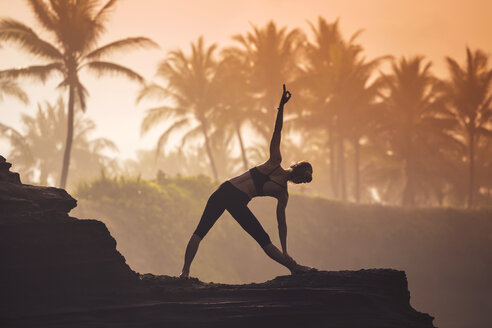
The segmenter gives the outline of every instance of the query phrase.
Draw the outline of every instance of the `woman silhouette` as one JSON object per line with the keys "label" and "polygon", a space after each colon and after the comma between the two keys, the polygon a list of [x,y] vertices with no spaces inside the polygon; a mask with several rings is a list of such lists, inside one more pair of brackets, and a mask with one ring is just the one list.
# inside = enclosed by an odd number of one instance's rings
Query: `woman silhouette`
{"label": "woman silhouette", "polygon": [[[283,84],[283,91],[278,111],[273,134],[270,145],[270,156],[268,160],[244,173],[225,182],[210,196],[198,225],[190,239],[186,249],[183,269],[180,277],[188,279],[191,264],[201,241],[213,225],[226,209],[234,218],[260,245],[269,257],[288,268],[292,274],[306,272],[315,269],[297,264],[287,253],[287,230],[285,210],[287,205],[288,199],[287,180],[297,184],[311,182],[313,170],[310,163],[304,161],[291,165],[286,171],[280,166],[282,159],[280,151],[281,132],[283,123],[283,115],[284,105],[290,100],[291,94]],[[272,244],[270,238],[254,215],[247,206],[248,202],[254,197],[269,196],[276,198],[278,202],[276,213],[282,252]]]}

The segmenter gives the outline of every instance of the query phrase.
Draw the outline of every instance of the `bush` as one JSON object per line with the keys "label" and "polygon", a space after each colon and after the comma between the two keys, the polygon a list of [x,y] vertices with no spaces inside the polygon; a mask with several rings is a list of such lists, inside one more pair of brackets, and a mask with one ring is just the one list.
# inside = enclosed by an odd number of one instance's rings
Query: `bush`
{"label": "bush", "polygon": [[[409,208],[346,204],[317,197],[309,197],[293,194],[290,198],[287,212],[289,253],[300,263],[327,270],[355,269],[382,267],[406,270],[412,295],[412,304],[419,310],[435,315],[439,326],[479,326],[486,320],[483,308],[489,301],[492,285],[490,278],[492,274],[492,209],[464,210],[449,208]],[[97,218],[105,222],[118,243],[118,248],[135,271],[172,275],[179,275],[187,241],[198,223],[206,201],[217,185],[205,177],[167,177],[160,173],[155,181],[124,177],[109,179],[103,176],[96,180],[79,186],[77,193],[79,205],[74,212],[79,217]],[[214,226],[204,240],[193,264],[191,274],[205,281],[236,283],[266,280],[289,272],[266,257],[261,247],[226,213]],[[276,201],[270,198],[256,198],[249,204],[275,244],[279,245],[275,215]]]}

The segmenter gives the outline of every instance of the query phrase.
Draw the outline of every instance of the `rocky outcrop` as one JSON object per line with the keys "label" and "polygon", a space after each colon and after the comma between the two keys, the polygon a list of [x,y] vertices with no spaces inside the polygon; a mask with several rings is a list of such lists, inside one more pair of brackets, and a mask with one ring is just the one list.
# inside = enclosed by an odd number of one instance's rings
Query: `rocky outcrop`
{"label": "rocky outcrop", "polygon": [[80,220],[69,216],[68,212],[76,206],[76,201],[64,190],[56,188],[34,186],[21,184],[18,175],[9,172],[10,165],[0,156],[0,307],[2,314],[26,311],[30,308],[36,309],[40,304],[44,306],[70,303],[97,295],[109,295],[115,291],[138,282],[138,275],[127,266],[124,258],[116,249],[116,243],[103,223],[95,220]]}
{"label": "rocky outcrop", "polygon": [[261,284],[229,285],[200,282],[196,279],[182,280],[175,277],[136,274],[126,265],[124,257],[116,250],[116,243],[103,223],[95,220],[80,220],[69,216],[68,212],[76,206],[76,201],[62,189],[25,185],[20,183],[19,177],[9,171],[10,165],[0,156],[0,327],[183,327],[195,326],[204,327],[277,327],[432,327],[432,317],[415,311],[410,305],[410,297],[405,272],[385,269],[311,273],[295,276],[282,276]]}
{"label": "rocky outcrop", "polygon": [[431,316],[417,312],[409,304],[410,297],[404,272],[387,269],[373,269],[369,270],[329,272],[323,271],[298,275],[280,276],[267,282],[241,285],[207,284],[197,280],[181,281],[175,277],[143,275],[142,281],[150,298],[155,300],[153,313],[160,313],[163,321],[171,326],[180,326],[180,316],[175,313],[194,313],[186,319],[188,325],[220,327],[346,327],[433,327]]}

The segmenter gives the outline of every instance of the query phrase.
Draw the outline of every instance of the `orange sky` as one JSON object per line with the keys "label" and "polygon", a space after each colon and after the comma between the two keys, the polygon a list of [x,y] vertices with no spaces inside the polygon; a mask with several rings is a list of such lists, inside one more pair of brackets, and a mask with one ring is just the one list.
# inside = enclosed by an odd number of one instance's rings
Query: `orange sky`
{"label": "orange sky", "polygon": [[[367,58],[388,54],[397,56],[423,54],[434,62],[434,72],[443,77],[445,73],[444,56],[452,56],[461,62],[464,58],[466,45],[492,53],[492,1],[484,0],[453,1],[445,0],[356,0],[306,0],[302,1],[286,0],[249,0],[245,1],[217,0],[210,1],[200,0],[122,0],[116,8],[100,44],[128,36],[148,36],[159,44],[161,50],[139,51],[114,57],[114,61],[128,65],[149,79],[153,76],[157,63],[164,58],[167,51],[179,47],[187,50],[190,42],[203,34],[207,43],[217,42],[221,46],[230,44],[230,35],[250,31],[250,23],[262,25],[272,18],[279,26],[299,27],[309,33],[308,21],[315,22],[320,15],[330,21],[340,17],[341,30],[347,38],[360,28],[365,30],[358,41],[365,47]],[[138,87],[130,82],[111,78],[96,79],[83,73],[82,78],[90,93],[87,116],[94,120],[98,127],[95,137],[106,137],[118,143],[121,158],[133,157],[137,149],[154,147],[159,131],[155,131],[140,139],[140,125],[145,109],[153,105],[148,103],[135,105],[135,99]],[[7,99],[0,103],[0,121],[20,129],[19,118],[21,113],[34,113],[38,101],[55,99],[59,93],[53,89],[59,81],[54,80],[44,86],[22,84],[31,97],[31,105],[25,106],[14,100]],[[8,16],[22,21],[33,28],[37,26],[24,1],[0,0],[0,17]],[[0,51],[0,70],[40,62],[35,58],[26,56],[9,45],[5,45]],[[0,142],[0,154],[8,154],[8,144]]]}

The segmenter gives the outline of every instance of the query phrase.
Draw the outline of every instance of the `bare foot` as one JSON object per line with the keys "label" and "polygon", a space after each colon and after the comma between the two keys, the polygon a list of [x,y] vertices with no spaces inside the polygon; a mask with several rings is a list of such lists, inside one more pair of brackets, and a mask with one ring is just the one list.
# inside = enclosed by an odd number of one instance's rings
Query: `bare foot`
{"label": "bare foot", "polygon": [[297,264],[294,268],[291,269],[291,274],[297,274],[310,272],[314,272],[318,271],[317,269],[307,266],[305,266]]}
{"label": "bare foot", "polygon": [[189,279],[189,271],[182,271],[182,272],[179,277],[181,279]]}

